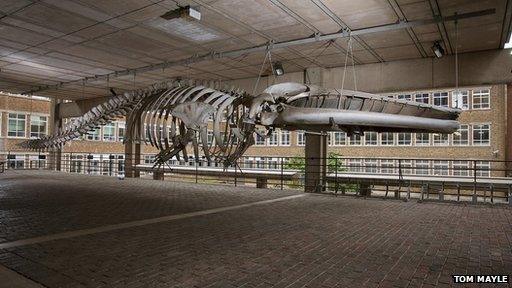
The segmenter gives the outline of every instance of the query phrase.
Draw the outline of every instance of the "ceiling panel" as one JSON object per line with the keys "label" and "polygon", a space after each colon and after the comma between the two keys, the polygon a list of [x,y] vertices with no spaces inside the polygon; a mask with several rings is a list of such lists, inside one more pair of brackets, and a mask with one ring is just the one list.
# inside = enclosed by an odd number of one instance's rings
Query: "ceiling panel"
{"label": "ceiling panel", "polygon": [[[298,38],[309,37],[316,31],[323,33],[337,32],[345,23],[351,30],[392,23],[403,17],[407,20],[430,19],[433,15],[432,3],[438,3],[443,16],[492,8],[497,9],[497,14],[458,21],[458,47],[460,53],[499,48],[502,35],[507,0],[314,0],[111,0],[107,1],[85,0],[42,0],[38,1],[2,0],[0,7],[0,90],[7,89],[20,93],[29,86],[35,87],[60,81],[79,80],[85,76],[103,75],[127,69],[134,69],[167,61],[175,61],[198,55],[233,50]],[[175,77],[186,77],[222,80],[258,76],[266,53],[261,51],[227,59],[217,59],[194,64],[187,67],[181,66],[141,73],[135,77],[135,84],[131,75],[110,79],[108,85],[104,79],[91,82],[87,95],[83,95],[75,83],[70,89],[52,93],[70,98],[93,97],[107,93],[107,85],[122,90],[146,86]],[[454,47],[456,37],[453,22],[443,25],[428,25],[416,27],[409,31],[399,30],[363,35],[352,40],[355,62],[362,64],[432,56],[431,48],[435,40]],[[348,39],[338,39],[331,44],[316,43],[272,50],[272,60],[282,62],[287,73],[318,65],[325,67],[344,66]],[[166,21],[159,16],[176,7],[180,5],[193,5],[202,11],[202,21]],[[268,60],[263,70],[269,72]],[[419,54],[424,49],[427,55]]]}

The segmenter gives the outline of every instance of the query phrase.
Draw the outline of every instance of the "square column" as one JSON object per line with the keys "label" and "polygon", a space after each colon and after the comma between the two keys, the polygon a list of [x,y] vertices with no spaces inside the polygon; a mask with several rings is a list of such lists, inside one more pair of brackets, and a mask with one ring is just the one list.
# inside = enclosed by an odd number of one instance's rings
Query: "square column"
{"label": "square column", "polygon": [[[327,159],[327,145],[328,143],[327,134],[323,133],[306,133],[305,156],[306,157],[305,178],[305,192],[314,192],[318,193],[326,190],[326,185]],[[304,72],[304,83],[322,86],[323,82],[324,69],[320,67],[309,67]]]}
{"label": "square column", "polygon": [[[50,117],[48,124],[49,124],[48,131],[50,135],[55,133],[62,129],[63,122],[58,112],[61,101],[60,99],[51,98]],[[53,148],[49,151],[48,168],[50,170],[61,171],[62,165],[62,146],[57,148]]]}
{"label": "square column", "polygon": [[327,161],[327,135],[323,134],[316,134],[306,133],[305,158],[306,156],[305,171],[305,192],[314,192],[318,193],[326,190],[326,183]]}

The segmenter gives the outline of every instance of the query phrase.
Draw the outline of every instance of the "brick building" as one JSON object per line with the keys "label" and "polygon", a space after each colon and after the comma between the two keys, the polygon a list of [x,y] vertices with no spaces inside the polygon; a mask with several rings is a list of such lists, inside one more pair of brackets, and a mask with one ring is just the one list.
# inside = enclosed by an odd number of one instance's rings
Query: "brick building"
{"label": "brick building", "polygon": [[[460,107],[463,111],[460,117],[461,127],[459,132],[451,135],[408,133],[383,133],[367,132],[363,135],[348,136],[345,132],[329,132],[328,150],[349,158],[342,161],[352,172],[364,172],[396,173],[397,158],[406,158],[415,160],[402,160],[400,164],[402,168],[415,167],[404,171],[411,174],[422,174],[464,176],[471,176],[472,172],[465,169],[474,167],[483,168],[502,169],[506,167],[500,163],[491,163],[490,161],[505,160],[506,140],[506,115],[507,111],[505,102],[507,91],[507,85],[491,85],[487,86],[460,87],[458,95],[455,88],[427,90],[404,91],[382,94],[389,97],[443,106]],[[11,166],[33,168],[46,163],[45,153],[23,151],[18,145],[22,141],[48,133],[51,104],[49,98],[8,94],[0,94],[0,155],[4,158],[9,158]],[[65,145],[63,152],[64,162],[67,169],[76,172],[103,173],[113,161],[122,163],[124,155],[123,137],[126,128],[124,119],[120,119]],[[255,145],[249,149],[243,161],[245,167],[277,167],[282,156],[292,157],[304,156],[305,134],[300,131],[278,131],[267,139],[257,136]],[[157,152],[152,147],[143,145],[141,158],[143,163],[152,163],[153,155]],[[480,171],[477,176],[488,176],[490,172]],[[493,172],[493,176],[503,176],[502,172]]]}

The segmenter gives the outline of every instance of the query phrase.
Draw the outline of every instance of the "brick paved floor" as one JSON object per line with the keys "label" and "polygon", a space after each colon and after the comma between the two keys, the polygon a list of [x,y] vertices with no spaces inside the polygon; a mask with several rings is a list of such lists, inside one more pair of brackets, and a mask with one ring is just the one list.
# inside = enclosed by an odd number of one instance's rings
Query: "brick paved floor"
{"label": "brick paved floor", "polygon": [[[304,197],[183,219],[0,250],[0,263],[32,280],[49,287],[434,287],[466,287],[451,284],[451,274],[512,274],[512,209],[502,206],[469,206],[450,204],[403,202],[398,201],[309,195]],[[36,172],[8,172],[0,176],[1,237],[8,241],[66,231],[234,205],[278,198],[296,193],[291,192],[165,182],[149,180],[118,180],[112,178]]]}

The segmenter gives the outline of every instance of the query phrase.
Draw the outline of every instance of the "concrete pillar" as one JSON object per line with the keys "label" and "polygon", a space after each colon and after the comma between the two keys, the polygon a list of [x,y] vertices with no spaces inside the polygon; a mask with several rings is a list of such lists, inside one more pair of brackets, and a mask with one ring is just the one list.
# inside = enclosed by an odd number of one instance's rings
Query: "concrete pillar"
{"label": "concrete pillar", "polygon": [[[311,133],[306,133],[305,158],[306,156],[305,179],[305,192],[318,192],[325,191],[326,187],[326,183],[325,178],[327,170],[327,134]],[[304,83],[316,85],[323,86],[323,81],[324,69],[319,67],[313,67],[311,68],[307,68],[304,72]]]}
{"label": "concrete pillar", "polygon": [[326,190],[326,183],[325,178],[327,170],[327,135],[306,133],[305,158],[306,156],[305,171],[305,192],[321,192]]}
{"label": "concrete pillar", "polygon": [[132,139],[131,139],[130,135],[134,135],[131,130],[132,124],[131,126],[131,121],[134,121],[129,117],[127,117],[125,135],[125,177],[130,178],[140,178],[140,172],[134,169],[135,166],[141,163],[141,144],[136,142]]}
{"label": "concrete pillar", "polygon": [[[50,114],[50,118],[48,122],[49,128],[48,126],[48,131],[50,135],[58,131],[62,128],[63,121],[58,112],[59,106],[62,100],[53,98],[51,100]],[[57,148],[54,148],[49,151],[48,168],[50,170],[61,171],[62,165],[62,148],[61,147]]]}

